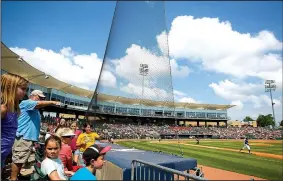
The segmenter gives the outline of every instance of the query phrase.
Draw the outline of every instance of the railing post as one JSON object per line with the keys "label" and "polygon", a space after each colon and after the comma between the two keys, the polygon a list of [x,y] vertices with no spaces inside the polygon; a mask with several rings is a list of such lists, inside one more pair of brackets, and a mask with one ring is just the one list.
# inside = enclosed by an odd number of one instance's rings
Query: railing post
{"label": "railing post", "polygon": [[135,165],[135,160],[132,161],[131,175],[131,181],[134,181]]}
{"label": "railing post", "polygon": [[[150,180],[150,169],[148,168],[152,168],[153,170],[153,180],[155,181],[155,171],[157,168],[158,172],[158,180],[161,180],[161,170],[164,174],[162,175],[164,176],[163,180],[165,180],[167,179],[167,175],[168,173],[172,174],[173,180],[175,179],[174,176],[177,175],[177,179],[179,180],[180,176],[184,177],[184,180],[188,180],[192,179],[198,181],[207,180],[203,178],[202,179],[203,174],[201,171],[201,169],[196,169],[199,173],[196,175],[191,175],[188,170],[187,173],[186,173],[176,170],[162,166],[152,163],[147,162],[140,160],[134,160],[132,161],[131,180],[133,181],[135,180],[142,180],[142,173],[145,181],[146,173],[145,169],[147,168],[149,169],[148,174],[148,180]],[[140,168],[139,175],[140,173],[139,179],[138,179],[138,175],[137,163],[139,164],[139,170]],[[142,164],[144,168],[144,169],[143,173],[142,171]],[[137,175],[136,176],[136,177],[133,176]]]}

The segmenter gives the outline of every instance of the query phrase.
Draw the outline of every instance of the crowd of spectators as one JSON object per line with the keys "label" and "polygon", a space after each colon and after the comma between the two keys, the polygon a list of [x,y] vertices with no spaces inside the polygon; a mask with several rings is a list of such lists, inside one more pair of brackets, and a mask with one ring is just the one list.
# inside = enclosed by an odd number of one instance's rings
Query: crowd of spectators
{"label": "crowd of spectators", "polygon": [[105,124],[97,127],[97,132],[105,138],[111,137],[117,139],[137,139],[154,138],[158,138],[162,135],[183,135],[206,136],[211,135],[209,136],[213,138],[230,139],[241,139],[244,137],[248,137],[252,139],[282,139],[282,130],[278,129],[274,129],[259,127],[199,127],[187,127],[167,125],[160,126],[152,125],[144,125],[122,124]]}
{"label": "crowd of spectators", "polygon": [[[103,137],[103,139],[115,138],[116,139],[137,139],[154,138],[158,138],[162,135],[209,135],[214,138],[227,139],[240,139],[246,136],[253,139],[282,139],[282,130],[278,129],[274,129],[262,127],[249,127],[251,126],[243,127],[234,127],[230,126],[226,127],[190,127],[170,125],[163,125],[147,124],[143,125],[133,124],[111,124],[105,123],[101,125],[96,125],[96,132]],[[51,127],[54,126],[55,128],[60,118],[46,116],[43,119],[43,125]],[[79,129],[86,120],[81,119],[69,118],[65,118],[66,124],[68,127],[73,121],[77,121]]]}
{"label": "crowd of spectators", "polygon": [[[224,139],[240,139],[246,136],[252,139],[282,139],[282,130],[278,129],[273,129],[265,127],[252,127],[248,126],[244,127],[235,127],[231,126],[225,127],[187,127],[183,126],[167,125],[163,125],[147,124],[143,125],[133,124],[118,124],[120,123],[112,124],[105,123],[101,125],[96,125],[96,132],[101,135],[103,139],[115,138],[116,139],[137,139],[154,138],[158,138],[162,135],[210,135],[210,137]],[[43,118],[42,123],[43,127],[57,127],[58,121],[61,119],[59,118],[47,116]],[[82,119],[68,118],[64,118],[66,122],[65,124],[69,127],[73,121],[77,121],[79,129],[82,129],[82,125],[86,121]]]}

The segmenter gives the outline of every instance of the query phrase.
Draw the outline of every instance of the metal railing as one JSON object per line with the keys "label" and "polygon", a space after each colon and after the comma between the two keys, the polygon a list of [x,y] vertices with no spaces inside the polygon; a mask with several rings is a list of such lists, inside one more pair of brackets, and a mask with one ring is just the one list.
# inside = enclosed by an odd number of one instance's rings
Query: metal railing
{"label": "metal railing", "polygon": [[175,180],[191,180],[202,181],[207,179],[203,178],[204,174],[203,173],[202,174],[200,169],[194,169],[196,175],[186,173],[176,170],[166,167],[152,163],[140,160],[133,160],[132,162],[131,175],[131,181],[139,180],[137,181],[146,180],[146,181],[150,180],[154,181],[159,180],[165,181],[166,180],[174,181]]}

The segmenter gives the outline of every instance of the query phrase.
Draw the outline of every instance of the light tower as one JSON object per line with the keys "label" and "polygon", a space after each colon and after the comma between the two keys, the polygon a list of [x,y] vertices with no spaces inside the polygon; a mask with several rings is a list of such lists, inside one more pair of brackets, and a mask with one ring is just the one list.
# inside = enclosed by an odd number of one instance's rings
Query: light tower
{"label": "light tower", "polygon": [[270,92],[271,102],[273,114],[273,119],[275,124],[276,123],[275,120],[274,105],[275,103],[273,102],[272,93],[271,91],[275,91],[276,87],[275,80],[266,80],[265,83],[265,92]]}
{"label": "light tower", "polygon": [[141,76],[142,75],[143,76],[142,85],[142,90],[141,105],[141,116],[142,114],[142,107],[144,106],[142,106],[144,99],[144,77],[148,75],[149,69],[148,64],[140,64],[139,72]]}

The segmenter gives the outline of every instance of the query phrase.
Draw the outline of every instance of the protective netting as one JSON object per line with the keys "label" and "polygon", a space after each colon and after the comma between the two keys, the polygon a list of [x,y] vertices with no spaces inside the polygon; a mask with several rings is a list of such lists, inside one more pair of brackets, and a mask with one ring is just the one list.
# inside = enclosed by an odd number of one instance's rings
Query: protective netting
{"label": "protective netting", "polygon": [[88,117],[92,116],[99,112],[104,113],[124,115],[149,116],[153,114],[152,108],[159,107],[160,111],[174,112],[174,101],[169,53],[167,31],[167,26],[165,14],[165,4],[161,1],[157,2],[147,1],[125,2],[117,1],[114,15],[108,40],[102,68],[95,92],[88,110]]}

